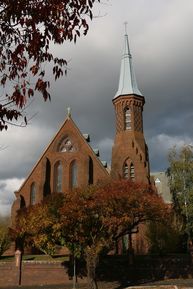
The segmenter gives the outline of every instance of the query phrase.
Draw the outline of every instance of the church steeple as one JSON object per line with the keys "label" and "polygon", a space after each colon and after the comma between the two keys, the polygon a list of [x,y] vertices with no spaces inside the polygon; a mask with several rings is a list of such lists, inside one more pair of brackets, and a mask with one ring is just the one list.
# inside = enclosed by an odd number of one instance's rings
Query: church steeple
{"label": "church steeple", "polygon": [[137,95],[142,96],[142,94],[138,88],[134,70],[132,62],[132,58],[129,47],[129,42],[128,38],[127,31],[125,31],[124,40],[124,48],[122,56],[120,73],[119,84],[118,90],[114,97],[114,99],[121,95],[128,95],[133,94]]}
{"label": "church steeple", "polygon": [[144,97],[139,90],[137,84],[132,63],[132,57],[129,48],[129,44],[127,32],[126,31],[124,38],[124,50],[121,62],[121,67],[118,91],[113,99],[113,104],[115,109],[116,121],[116,131],[114,143],[112,150],[112,157],[111,176],[114,178],[126,178],[140,182],[149,183],[149,170],[148,151],[143,132],[143,108],[145,101]]}

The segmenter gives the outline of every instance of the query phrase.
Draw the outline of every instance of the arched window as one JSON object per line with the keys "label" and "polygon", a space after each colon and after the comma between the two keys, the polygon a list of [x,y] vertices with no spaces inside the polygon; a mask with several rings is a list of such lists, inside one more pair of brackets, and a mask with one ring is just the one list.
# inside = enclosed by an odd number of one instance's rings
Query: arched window
{"label": "arched window", "polygon": [[135,178],[135,174],[134,165],[129,158],[124,162],[123,169],[123,178],[126,179],[134,180]]}
{"label": "arched window", "polygon": [[36,202],[36,185],[34,181],[31,186],[30,193],[30,205],[34,205]]}
{"label": "arched window", "polygon": [[135,179],[135,172],[133,163],[131,163],[130,168],[130,179],[133,180]]}
{"label": "arched window", "polygon": [[75,160],[71,163],[70,168],[70,184],[71,188],[77,187],[77,163]]}
{"label": "arched window", "polygon": [[124,111],[124,122],[125,130],[131,130],[131,111],[127,106]]}
{"label": "arched window", "polygon": [[128,179],[129,177],[129,170],[127,162],[125,162],[123,169],[123,177],[124,179]]}
{"label": "arched window", "polygon": [[21,194],[20,197],[20,209],[27,207],[26,206],[25,200],[23,196]]}
{"label": "arched window", "polygon": [[71,138],[68,136],[67,136],[63,138],[62,139],[59,144],[58,147],[57,151],[60,152],[72,152],[76,151],[76,149],[72,141],[71,142]]}
{"label": "arched window", "polygon": [[93,161],[91,157],[89,155],[89,176],[88,183],[89,185],[93,184],[94,178],[94,174]]}
{"label": "arched window", "polygon": [[43,188],[43,196],[45,197],[51,193],[50,182],[51,168],[51,164],[48,158],[46,158],[45,165],[45,180]]}
{"label": "arched window", "polygon": [[54,165],[54,191],[57,192],[62,192],[62,180],[63,170],[62,163],[63,162],[59,161]]}

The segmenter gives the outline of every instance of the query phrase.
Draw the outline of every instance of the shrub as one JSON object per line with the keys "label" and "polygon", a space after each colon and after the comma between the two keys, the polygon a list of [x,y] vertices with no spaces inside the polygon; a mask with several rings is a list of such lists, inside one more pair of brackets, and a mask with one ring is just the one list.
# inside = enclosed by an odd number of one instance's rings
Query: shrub
{"label": "shrub", "polygon": [[147,229],[146,235],[148,239],[149,245],[149,253],[158,254],[178,253],[182,250],[181,245],[181,232],[178,230],[171,224],[156,223],[150,222]]}
{"label": "shrub", "polygon": [[0,217],[0,256],[9,248],[11,241],[9,235],[9,231],[8,227],[9,221],[7,218]]}

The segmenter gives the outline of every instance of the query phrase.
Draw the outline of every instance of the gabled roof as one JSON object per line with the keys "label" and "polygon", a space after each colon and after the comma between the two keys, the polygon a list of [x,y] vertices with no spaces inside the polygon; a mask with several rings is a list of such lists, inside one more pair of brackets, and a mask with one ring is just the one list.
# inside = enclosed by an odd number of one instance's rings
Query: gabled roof
{"label": "gabled roof", "polygon": [[132,63],[132,58],[129,47],[129,42],[127,32],[124,36],[124,48],[121,63],[120,76],[119,81],[119,85],[118,90],[114,97],[114,99],[118,97],[118,96],[125,95],[135,94],[136,95],[142,96],[142,94],[138,88],[134,70]]}
{"label": "gabled roof", "polygon": [[21,186],[18,191],[20,191],[25,184],[33,173],[36,168],[45,156],[50,149],[53,144],[57,141],[58,137],[63,130],[64,130],[66,125],[67,125],[67,122],[70,122],[72,127],[74,128],[78,137],[82,139],[82,140],[88,148],[93,159],[95,159],[98,163],[101,168],[105,173],[108,177],[109,173],[109,172],[106,168],[103,163],[96,155],[94,151],[91,147],[88,142],[90,141],[90,137],[85,138],[86,135],[89,136],[88,134],[82,134],[81,132],[74,122],[71,117],[71,114],[68,114],[68,115],[60,128],[43,153],[35,165],[32,169],[30,173],[26,178],[22,185]]}

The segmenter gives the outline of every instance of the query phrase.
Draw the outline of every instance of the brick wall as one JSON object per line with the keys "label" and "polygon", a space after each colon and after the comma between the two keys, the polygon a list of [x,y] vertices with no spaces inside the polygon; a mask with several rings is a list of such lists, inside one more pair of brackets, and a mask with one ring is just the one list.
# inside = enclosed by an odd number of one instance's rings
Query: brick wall
{"label": "brick wall", "polygon": [[0,262],[0,286],[2,286],[7,285],[5,286],[17,285],[17,271],[14,263],[4,262]]}
{"label": "brick wall", "polygon": [[[101,259],[97,271],[98,280],[105,281],[117,281],[123,284],[125,282],[129,280],[132,284],[140,284],[140,283],[158,280],[178,278],[193,278],[193,268],[190,261],[189,256],[173,255],[163,257],[155,256],[136,256],[133,265],[129,265],[129,261],[128,256],[106,256]],[[31,261],[23,261],[21,279],[21,285],[35,285],[68,284],[72,285],[73,280],[69,276],[68,267],[59,262]],[[19,271],[14,262],[0,262],[0,287],[7,286],[14,286],[18,285],[19,277]],[[79,272],[84,278],[78,278],[78,283],[82,284],[86,283],[85,270],[84,264],[80,264]]]}
{"label": "brick wall", "polygon": [[[72,284],[72,278],[69,277],[68,270],[66,267],[59,262],[40,262],[24,261],[22,265],[21,280],[21,285],[35,285],[68,284],[66,283]],[[16,267],[14,262],[0,262],[0,287],[5,286],[14,286],[18,285],[19,281],[19,269]],[[83,283],[87,281],[84,279],[78,278],[78,283]]]}

